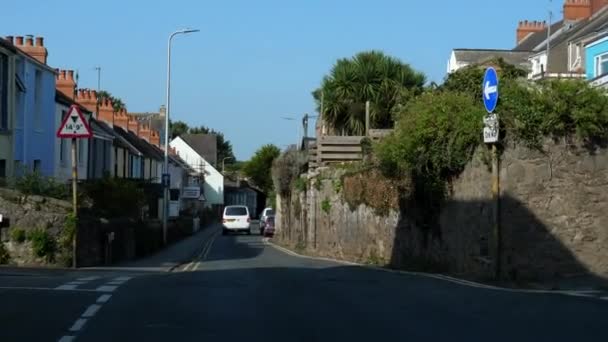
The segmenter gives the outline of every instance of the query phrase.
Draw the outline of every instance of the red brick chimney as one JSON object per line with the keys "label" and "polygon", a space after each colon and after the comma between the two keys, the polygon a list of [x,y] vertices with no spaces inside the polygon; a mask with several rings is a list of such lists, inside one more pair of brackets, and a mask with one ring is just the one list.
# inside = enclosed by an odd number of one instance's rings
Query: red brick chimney
{"label": "red brick chimney", "polygon": [[516,33],[517,44],[521,43],[528,35],[545,30],[547,27],[546,21],[530,21],[527,20],[519,22],[518,27]]}
{"label": "red brick chimney", "polygon": [[595,14],[605,6],[608,5],[608,0],[591,0],[591,10],[592,14]]}
{"label": "red brick chimney", "polygon": [[[76,101],[87,109],[92,112],[96,112],[97,108],[97,92],[94,90],[85,89],[81,89],[77,91]],[[99,111],[97,114],[97,119],[105,122],[108,124],[113,125],[114,114],[113,106],[112,102],[108,99],[104,99],[100,102]]]}
{"label": "red brick chimney", "polygon": [[[24,45],[24,36],[17,36],[15,40],[14,45],[20,49],[25,53],[29,55],[45,65],[47,62],[48,52],[44,45],[44,41],[43,37],[26,36]],[[33,43],[35,38],[35,44]]]}
{"label": "red brick chimney", "polygon": [[122,108],[119,112],[115,112],[114,115],[114,125],[118,126],[124,129],[124,130],[128,130],[128,118],[126,109]]}
{"label": "red brick chimney", "polygon": [[564,20],[575,21],[589,18],[593,14],[591,0],[565,0],[564,7],[563,5]]}
{"label": "red brick chimney", "polygon": [[143,139],[149,142],[150,142],[151,134],[150,126],[147,124],[142,124],[140,127],[139,133],[138,136]]}
{"label": "red brick chimney", "polygon": [[149,142],[157,147],[160,147],[160,136],[159,131],[155,130],[152,130],[150,136],[150,140]]}
{"label": "red brick chimney", "polygon": [[74,98],[74,94],[76,89],[76,83],[74,79],[74,70],[64,70],[56,69],[57,73],[56,78],[56,89],[64,94],[70,98]]}
{"label": "red brick chimney", "polygon": [[140,134],[139,133],[139,126],[140,126],[139,122],[135,116],[129,115],[128,116],[128,130],[132,132],[136,135]]}

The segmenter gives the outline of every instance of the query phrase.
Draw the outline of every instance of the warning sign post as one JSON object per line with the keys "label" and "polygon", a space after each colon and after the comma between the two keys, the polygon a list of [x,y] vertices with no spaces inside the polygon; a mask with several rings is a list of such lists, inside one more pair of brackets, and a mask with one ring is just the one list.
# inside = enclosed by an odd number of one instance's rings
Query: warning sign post
{"label": "warning sign post", "polygon": [[[72,173],[72,186],[73,208],[73,213],[75,220],[78,216],[77,189],[78,172],[77,165],[77,148],[76,139],[89,138],[92,136],[92,131],[80,109],[77,105],[72,105],[69,110],[57,132],[57,137],[61,139],[71,139],[71,151]],[[77,267],[76,261],[77,257],[77,238],[78,228],[76,226],[72,243],[73,254],[72,259],[72,264],[74,268]]]}

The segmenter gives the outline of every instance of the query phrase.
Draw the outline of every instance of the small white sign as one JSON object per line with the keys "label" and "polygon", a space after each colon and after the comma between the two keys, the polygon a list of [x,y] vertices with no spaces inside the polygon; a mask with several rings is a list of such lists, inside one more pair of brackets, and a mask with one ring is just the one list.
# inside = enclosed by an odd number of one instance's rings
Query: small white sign
{"label": "small white sign", "polygon": [[498,115],[494,113],[485,116],[484,121],[483,135],[484,139],[484,143],[494,143],[498,142],[499,136],[499,124]]}
{"label": "small white sign", "polygon": [[0,214],[0,224],[3,220],[3,216],[4,215]]}
{"label": "small white sign", "polygon": [[182,196],[180,197],[187,199],[198,199],[201,195],[200,187],[196,186],[192,186],[194,187],[184,187],[182,192]]}

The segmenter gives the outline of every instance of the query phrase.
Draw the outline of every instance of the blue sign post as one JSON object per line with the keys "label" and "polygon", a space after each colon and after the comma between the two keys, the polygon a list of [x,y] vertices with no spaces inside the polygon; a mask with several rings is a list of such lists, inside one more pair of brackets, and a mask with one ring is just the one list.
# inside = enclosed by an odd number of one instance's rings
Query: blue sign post
{"label": "blue sign post", "polygon": [[488,113],[492,113],[495,109],[497,104],[499,95],[498,90],[498,78],[497,73],[495,69],[489,66],[486,70],[482,86],[482,93],[484,105]]}

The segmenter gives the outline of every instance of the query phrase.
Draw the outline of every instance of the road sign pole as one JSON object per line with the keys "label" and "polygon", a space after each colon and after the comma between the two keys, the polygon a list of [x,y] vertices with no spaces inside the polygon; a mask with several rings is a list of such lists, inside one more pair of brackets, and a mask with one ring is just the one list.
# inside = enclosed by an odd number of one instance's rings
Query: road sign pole
{"label": "road sign pole", "polygon": [[501,234],[502,236],[500,221],[500,190],[499,161],[497,148],[497,144],[493,142],[492,147],[492,187],[491,191],[492,195],[493,211],[493,227],[494,243],[493,250],[494,248],[495,271],[495,278],[500,280],[501,272],[501,257],[502,241]]}
{"label": "road sign pole", "polygon": [[493,241],[492,245],[494,264],[495,262],[494,275],[497,280],[501,278],[502,236],[500,221],[500,174],[498,150],[497,146],[500,133],[498,116],[494,112],[498,103],[499,93],[499,85],[497,71],[491,67],[486,69],[485,75],[482,84],[482,96],[485,108],[488,114],[484,120],[484,128],[483,135],[485,143],[491,144],[492,162],[492,185],[491,189],[492,205],[492,229]]}
{"label": "road sign pole", "polygon": [[[77,149],[76,138],[72,138],[71,140],[72,174],[72,190],[73,212],[74,218],[77,219],[78,214],[77,191],[77,181],[78,177],[77,160]],[[77,268],[77,239],[78,231],[77,227],[74,231],[72,245],[72,264],[73,268]]]}

